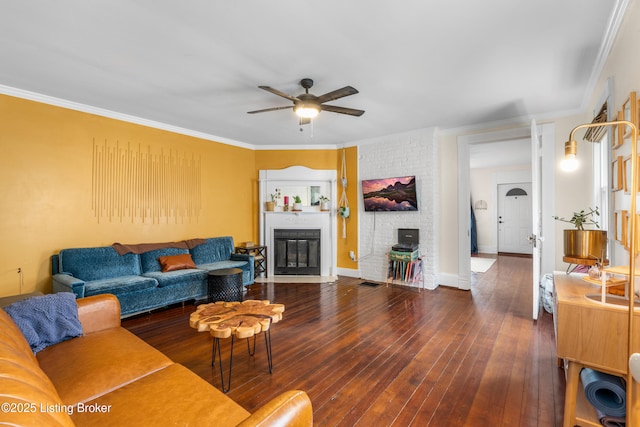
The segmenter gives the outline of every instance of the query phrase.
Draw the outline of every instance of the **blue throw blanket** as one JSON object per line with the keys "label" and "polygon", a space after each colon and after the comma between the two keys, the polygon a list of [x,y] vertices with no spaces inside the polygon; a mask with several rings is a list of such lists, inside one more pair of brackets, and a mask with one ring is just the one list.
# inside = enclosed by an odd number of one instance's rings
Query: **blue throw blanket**
{"label": "blue throw blanket", "polygon": [[82,327],[79,321],[76,299],[74,293],[56,293],[24,299],[11,304],[4,309],[10,316],[20,329],[30,345],[34,353],[38,352],[51,345],[56,344],[62,341],[82,335]]}

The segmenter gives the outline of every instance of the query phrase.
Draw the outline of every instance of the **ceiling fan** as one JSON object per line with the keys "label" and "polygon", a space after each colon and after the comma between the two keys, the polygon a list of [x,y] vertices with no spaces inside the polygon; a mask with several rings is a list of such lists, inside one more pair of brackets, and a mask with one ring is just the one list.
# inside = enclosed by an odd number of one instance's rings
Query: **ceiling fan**
{"label": "ceiling fan", "polygon": [[301,125],[310,123],[311,119],[317,116],[320,111],[325,111],[356,116],[361,116],[364,112],[364,110],[355,109],[323,104],[331,101],[359,93],[355,88],[348,86],[332,91],[320,96],[316,96],[309,93],[309,89],[313,86],[313,79],[305,78],[300,81],[300,85],[305,89],[305,92],[297,96],[292,96],[268,86],[257,86],[262,89],[292,101],[293,105],[289,106],[275,107],[247,112],[251,114],[294,108],[294,112],[299,116]]}

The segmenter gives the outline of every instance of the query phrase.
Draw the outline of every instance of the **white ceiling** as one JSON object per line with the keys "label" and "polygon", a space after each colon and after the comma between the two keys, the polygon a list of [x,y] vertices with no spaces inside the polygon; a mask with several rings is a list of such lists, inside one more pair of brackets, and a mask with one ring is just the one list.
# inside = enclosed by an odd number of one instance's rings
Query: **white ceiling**
{"label": "white ceiling", "polygon": [[[27,91],[174,127],[227,142],[257,146],[338,146],[355,141],[426,127],[457,128],[583,109],[602,58],[603,42],[610,33],[612,12],[626,0],[514,0],[452,1],[406,0],[399,2],[373,2],[369,0],[274,0],[191,0],[187,1],[131,0],[93,1],[79,0],[0,0],[0,92],[12,94]],[[347,85],[355,86],[361,93],[331,102],[335,105],[367,110],[361,118],[324,112],[301,132],[293,112],[286,110],[250,115],[246,111],[289,104],[288,100],[257,88],[263,84],[293,95],[303,92],[298,81],[306,76],[316,81],[311,93],[319,95]]]}

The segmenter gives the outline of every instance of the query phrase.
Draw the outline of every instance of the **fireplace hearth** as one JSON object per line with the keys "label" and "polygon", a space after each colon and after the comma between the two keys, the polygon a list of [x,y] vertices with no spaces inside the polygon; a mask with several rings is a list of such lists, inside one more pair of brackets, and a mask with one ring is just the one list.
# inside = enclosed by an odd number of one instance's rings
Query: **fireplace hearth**
{"label": "fireplace hearth", "polygon": [[321,256],[321,230],[317,229],[274,229],[274,273],[277,275],[319,275],[321,270],[320,268]]}

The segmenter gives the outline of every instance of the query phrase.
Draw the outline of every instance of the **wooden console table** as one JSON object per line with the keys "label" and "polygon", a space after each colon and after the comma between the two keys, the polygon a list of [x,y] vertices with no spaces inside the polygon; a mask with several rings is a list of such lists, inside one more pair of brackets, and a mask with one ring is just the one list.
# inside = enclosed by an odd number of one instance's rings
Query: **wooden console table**
{"label": "wooden console table", "polygon": [[[580,371],[584,366],[598,371],[626,378],[628,367],[627,342],[628,308],[624,305],[604,304],[590,300],[584,295],[600,293],[601,287],[586,282],[581,277],[563,274],[554,274],[555,289],[554,296],[554,327],[556,336],[558,357],[564,359],[566,367],[566,389],[565,394],[564,427],[583,426],[601,426],[594,409],[587,401],[580,383]],[[640,397],[634,388],[633,401],[627,401],[627,405],[637,407],[640,403]],[[636,310],[634,328],[640,328],[640,311]]]}

